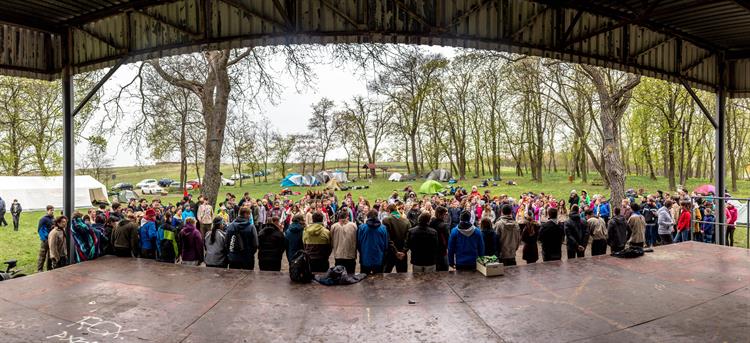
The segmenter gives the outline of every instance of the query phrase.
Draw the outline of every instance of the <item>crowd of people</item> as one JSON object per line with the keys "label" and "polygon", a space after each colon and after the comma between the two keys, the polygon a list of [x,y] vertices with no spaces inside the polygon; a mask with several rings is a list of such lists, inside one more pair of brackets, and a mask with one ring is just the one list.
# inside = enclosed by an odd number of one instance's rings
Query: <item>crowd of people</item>
{"label": "crowd of people", "polygon": [[[527,192],[515,199],[506,195],[492,195],[490,191],[456,189],[447,195],[417,195],[410,185],[401,192],[395,190],[389,198],[371,201],[363,197],[355,199],[350,192],[340,199],[333,191],[309,191],[297,201],[275,194],[267,194],[255,199],[246,192],[240,199],[228,192],[217,210],[202,195],[195,202],[190,194],[175,204],[162,204],[160,200],[133,199],[127,204],[102,205],[85,213],[75,212],[71,218],[56,216],[52,205],[38,223],[40,243],[37,270],[60,268],[70,261],[80,262],[106,255],[155,259],[161,262],[200,266],[253,270],[257,260],[260,270],[281,271],[284,255],[289,262],[301,251],[308,255],[311,272],[327,272],[332,257],[334,265],[345,267],[348,273],[360,272],[365,274],[399,272],[427,272],[475,269],[477,257],[495,256],[506,266],[517,265],[518,248],[525,263],[560,260],[565,252],[568,259],[583,257],[588,249],[593,256],[621,251],[627,247],[647,247],[691,240],[711,242],[716,238],[712,199],[693,201],[684,190],[672,195],[659,191],[653,194],[629,190],[621,204],[612,204],[603,196],[571,191],[567,201],[548,194]],[[732,243],[737,209],[729,203],[727,207],[727,239]],[[66,241],[69,219],[75,250],[69,251]]]}

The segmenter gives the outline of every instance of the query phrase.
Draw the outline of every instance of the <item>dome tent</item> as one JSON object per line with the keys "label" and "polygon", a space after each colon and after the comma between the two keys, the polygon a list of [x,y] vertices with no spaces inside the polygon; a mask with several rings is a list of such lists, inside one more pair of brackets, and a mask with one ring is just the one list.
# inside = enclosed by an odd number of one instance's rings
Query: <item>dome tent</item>
{"label": "dome tent", "polygon": [[388,179],[390,181],[396,182],[400,182],[402,178],[403,175],[401,173],[395,172],[391,174]]}
{"label": "dome tent", "polygon": [[421,185],[419,189],[419,193],[426,194],[434,194],[441,193],[444,189],[443,185],[438,182],[434,180],[427,180]]}
{"label": "dome tent", "polygon": [[443,182],[449,181],[452,177],[452,175],[449,170],[443,169],[436,169],[427,174],[426,179],[429,180],[435,180]]}

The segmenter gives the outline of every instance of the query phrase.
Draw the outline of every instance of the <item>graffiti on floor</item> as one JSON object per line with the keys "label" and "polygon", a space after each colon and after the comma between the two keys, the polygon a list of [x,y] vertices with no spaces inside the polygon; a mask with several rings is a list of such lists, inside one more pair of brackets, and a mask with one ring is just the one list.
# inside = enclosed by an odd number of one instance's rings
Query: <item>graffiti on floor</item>
{"label": "graffiti on floor", "polygon": [[[81,320],[65,326],[64,330],[57,334],[45,337],[50,341],[74,343],[99,343],[109,341],[125,340],[122,334],[137,331],[137,329],[124,329],[123,326],[113,321],[93,316],[84,316]],[[62,326],[62,323],[57,324]]]}

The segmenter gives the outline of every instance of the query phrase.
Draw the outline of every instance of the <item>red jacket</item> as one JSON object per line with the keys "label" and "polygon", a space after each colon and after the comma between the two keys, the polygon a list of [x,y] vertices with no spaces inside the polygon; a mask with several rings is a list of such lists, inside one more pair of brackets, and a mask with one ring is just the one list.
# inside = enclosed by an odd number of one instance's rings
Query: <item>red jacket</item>
{"label": "red jacket", "polygon": [[687,211],[683,209],[679,217],[677,224],[677,228],[678,232],[681,232],[685,230],[689,229],[690,225],[691,217],[690,211]]}
{"label": "red jacket", "polygon": [[734,225],[736,222],[738,218],[738,212],[736,207],[733,206],[729,207],[729,205],[726,209],[726,221],[728,225]]}

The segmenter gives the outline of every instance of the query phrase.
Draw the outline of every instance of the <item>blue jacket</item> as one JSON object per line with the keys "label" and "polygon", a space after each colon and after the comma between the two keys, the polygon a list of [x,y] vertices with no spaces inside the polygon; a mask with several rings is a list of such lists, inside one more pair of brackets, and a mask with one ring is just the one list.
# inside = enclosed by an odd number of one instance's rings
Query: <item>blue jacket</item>
{"label": "blue jacket", "polygon": [[38,234],[40,238],[41,241],[47,241],[49,233],[52,227],[54,217],[49,215],[45,215],[39,220],[38,229]]}
{"label": "blue jacket", "polygon": [[287,245],[286,254],[289,262],[299,250],[303,249],[302,234],[303,236],[304,227],[302,224],[293,222],[289,226],[285,232],[286,243]]}
{"label": "blue jacket", "polygon": [[184,209],[181,215],[181,218],[183,222],[188,218],[196,218],[194,212],[193,214],[192,210],[186,209]]}
{"label": "blue jacket", "polygon": [[[476,264],[477,257],[484,256],[484,241],[480,230],[469,223],[461,222],[459,225],[453,228],[449,237],[448,248],[448,253],[449,265],[472,266]],[[471,232],[468,236],[464,233]]]}
{"label": "blue jacket", "polygon": [[141,249],[151,250],[155,249],[156,235],[156,226],[154,222],[148,221],[140,227],[139,231],[140,239],[140,245]]}
{"label": "blue jacket", "polygon": [[606,202],[606,203],[598,205],[597,208],[598,215],[601,217],[607,217],[607,218],[611,216],[611,207],[609,202]]}
{"label": "blue jacket", "polygon": [[[703,231],[705,235],[713,235],[714,233],[714,226],[715,216],[711,214],[712,215],[707,215],[701,220],[708,223],[701,223],[701,228]],[[712,222],[710,223],[707,222]]]}
{"label": "blue jacket", "polygon": [[360,225],[357,232],[357,249],[360,254],[360,265],[367,267],[371,267],[378,266],[383,264],[385,254],[389,246],[389,241],[387,229],[378,219],[368,219],[365,223]]}

